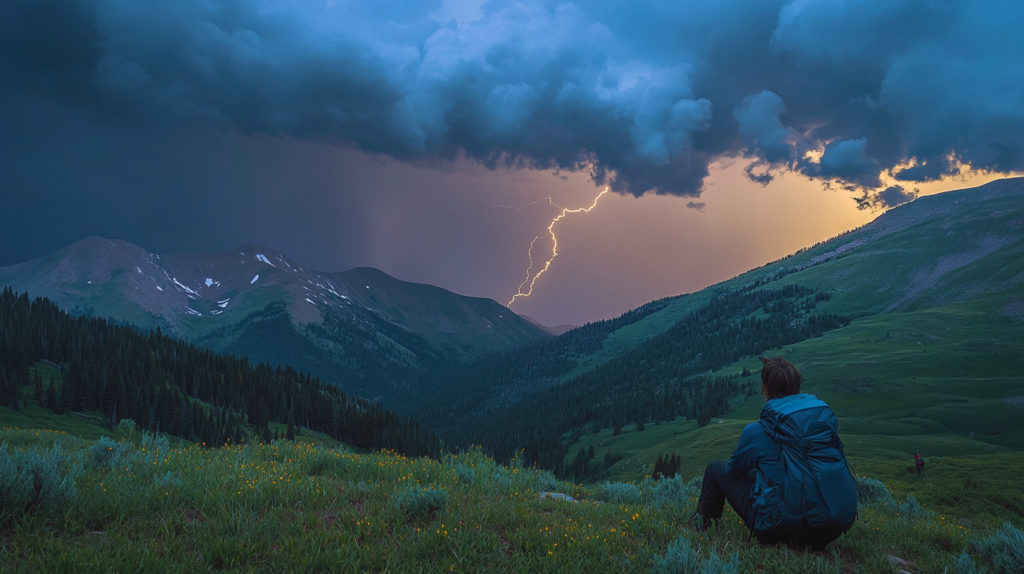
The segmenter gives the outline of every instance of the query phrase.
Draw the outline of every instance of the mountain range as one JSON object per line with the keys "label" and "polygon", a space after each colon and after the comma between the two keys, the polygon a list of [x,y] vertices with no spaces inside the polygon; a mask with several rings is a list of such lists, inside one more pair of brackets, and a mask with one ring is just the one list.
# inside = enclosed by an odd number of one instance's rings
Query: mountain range
{"label": "mountain range", "polygon": [[[1002,380],[983,401],[969,395],[957,399],[987,406],[969,415],[961,404],[959,421],[930,413],[918,415],[938,429],[982,428],[984,419],[1020,420],[1006,409],[1024,389],[1017,361],[1024,356],[1020,326],[1024,321],[1024,178],[999,180],[980,187],[927,196],[888,211],[870,223],[700,291],[652,302],[617,319],[596,323],[440,373],[415,415],[453,444],[484,444],[504,459],[525,448],[528,459],[557,470],[572,436],[672,421],[680,417],[703,424],[730,411],[735,400],[756,391],[739,373],[759,370],[756,355],[779,352],[834,332],[871,330],[872,342],[901,349],[889,355],[872,348],[881,358],[865,361],[851,359],[845,346],[813,346],[817,355],[798,365],[815,375],[825,372],[844,389],[879,389],[897,375],[903,384],[916,384],[904,367],[914,364],[915,376],[941,382],[921,390],[920,398],[966,379]],[[1020,422],[989,431],[1002,440],[1024,433]],[[918,355],[942,345],[949,356],[923,362]],[[989,332],[1016,333],[1006,340],[985,336]],[[884,409],[884,404],[874,404],[864,412]]]}
{"label": "mountain range", "polygon": [[48,298],[72,313],[109,318],[145,329],[159,328],[165,333],[196,342],[200,346],[272,364],[290,365],[364,397],[394,400],[418,373],[440,363],[476,360],[492,352],[552,336],[547,328],[521,317],[491,299],[462,296],[434,286],[400,281],[377,269],[365,267],[329,274],[303,266],[271,248],[251,243],[225,252],[205,253],[155,254],[127,241],[92,236],[42,258],[0,269],[0,286]]}
{"label": "mountain range", "polygon": [[[724,412],[734,390],[716,390],[715,384],[729,385],[727,367],[743,360],[873,316],[903,320],[929,310],[971,307],[1013,322],[1024,318],[1024,177],[921,198],[888,211],[870,223],[700,291],[654,301],[610,320],[599,321],[559,333],[513,313],[493,300],[460,296],[433,286],[403,282],[369,267],[331,274],[312,270],[269,248],[251,244],[221,253],[152,254],[126,241],[91,238],[34,261],[0,269],[0,284],[54,300],[65,309],[163,330],[211,349],[306,371],[361,397],[375,398],[414,415],[453,443],[484,444],[502,456],[531,442],[555,449],[565,433],[654,422],[679,416],[703,420]],[[715,372],[726,378],[708,379]]]}

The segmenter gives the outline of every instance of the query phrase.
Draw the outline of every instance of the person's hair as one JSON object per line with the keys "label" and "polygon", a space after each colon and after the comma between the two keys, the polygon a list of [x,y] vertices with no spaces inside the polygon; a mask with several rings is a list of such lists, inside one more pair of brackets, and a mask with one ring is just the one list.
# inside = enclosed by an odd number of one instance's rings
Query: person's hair
{"label": "person's hair", "polygon": [[778,357],[771,359],[760,357],[763,364],[761,372],[761,394],[767,400],[780,398],[800,393],[800,388],[802,380],[802,376],[797,367],[784,358]]}

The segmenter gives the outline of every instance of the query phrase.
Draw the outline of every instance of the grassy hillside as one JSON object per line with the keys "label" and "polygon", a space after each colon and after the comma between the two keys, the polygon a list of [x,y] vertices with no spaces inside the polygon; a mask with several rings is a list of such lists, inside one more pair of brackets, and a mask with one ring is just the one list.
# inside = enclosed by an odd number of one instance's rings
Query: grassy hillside
{"label": "grassy hillside", "polygon": [[[992,500],[948,511],[968,517],[979,511],[991,514],[1000,509],[1011,512],[1020,521],[1024,521],[1024,500],[1019,493],[1020,476],[1024,476],[1024,408],[1019,397],[1024,396],[1024,361],[1024,321],[1000,313],[1000,301],[980,301],[924,310],[868,316],[829,334],[770,352],[793,361],[805,376],[804,390],[827,401],[839,417],[841,436],[854,469],[935,504],[949,495],[944,491],[961,487],[965,479],[1015,496],[1014,501]],[[744,425],[757,420],[764,401],[756,396],[739,400],[730,414],[699,429],[695,421],[678,420],[649,426],[641,433],[627,426],[618,437],[609,430],[582,437],[569,451],[594,447],[598,460],[606,454],[623,458],[607,470],[607,480],[639,480],[650,473],[657,456],[675,452],[682,456],[682,476],[698,476],[709,461],[729,458]],[[736,373],[747,367],[756,379],[761,364],[754,357],[727,366],[722,373]],[[906,473],[917,450],[927,459],[928,478]]]}
{"label": "grassy hillside", "polygon": [[577,358],[577,367],[563,376],[568,379],[625,353],[663,332],[719,294],[748,285],[770,285],[774,287],[797,283],[835,294],[821,309],[838,314],[868,314],[928,308],[946,304],[1001,296],[1024,306],[1024,224],[1024,177],[997,181],[984,186],[926,197],[887,212],[868,225],[700,291],[666,300],[661,310],[609,334],[598,351]]}
{"label": "grassy hillside", "polygon": [[[995,520],[961,523],[899,495],[894,497],[878,482],[862,481],[860,517],[850,532],[821,553],[751,543],[735,514],[727,513],[718,528],[703,534],[685,526],[699,485],[681,480],[587,487],[557,482],[548,472],[499,466],[476,451],[439,460],[410,459],[389,453],[358,455],[289,442],[217,449],[174,448],[149,436],[140,442],[93,442],[60,432],[0,429],[4,479],[19,465],[41,476],[41,497],[29,505],[0,495],[0,568],[5,572],[286,572],[673,572],[839,572],[892,573],[895,562],[920,572],[968,572],[965,566],[997,564],[999,560],[1024,560],[1005,545],[1024,534]],[[578,502],[541,498],[540,493],[555,490],[575,496]],[[9,481],[0,483],[0,494],[10,491]]]}
{"label": "grassy hillside", "polygon": [[[656,309],[590,341],[586,349],[562,348],[557,338],[543,348],[523,349],[448,377],[418,415],[443,433],[466,435],[504,458],[511,437],[548,468],[571,463],[579,450],[593,447],[608,475],[635,479],[661,454],[686,448],[696,470],[711,458],[728,456],[741,424],[727,434],[728,422],[690,434],[697,425],[680,422],[677,415],[724,414],[722,393],[738,410],[726,416],[730,420],[756,420],[759,407],[738,402],[749,380],[731,381],[745,367],[758,372],[757,354],[773,354],[782,345],[808,376],[808,389],[833,403],[858,441],[848,441],[854,456],[905,457],[918,448],[939,456],[1024,450],[1024,435],[1014,397],[1023,396],[1020,367],[1024,351],[1024,179],[1010,179],[971,189],[926,197],[887,212],[868,225],[693,294],[660,300]],[[664,425],[675,425],[668,439],[617,436],[611,431],[622,422],[626,431],[640,421],[649,433]],[[558,446],[596,428],[608,431],[557,452]],[[703,326],[695,338],[681,336],[681,327],[695,322]],[[831,329],[852,319],[848,326],[817,337],[814,321]],[[714,381],[728,381],[733,390],[723,393]],[[787,288],[814,295],[789,297]],[[731,301],[749,300],[759,306],[758,309]]]}

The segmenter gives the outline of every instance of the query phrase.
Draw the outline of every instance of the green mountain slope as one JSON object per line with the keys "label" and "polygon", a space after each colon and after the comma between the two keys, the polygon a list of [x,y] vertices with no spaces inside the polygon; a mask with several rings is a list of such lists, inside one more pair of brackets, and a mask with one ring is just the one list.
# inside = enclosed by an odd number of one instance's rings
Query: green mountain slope
{"label": "green mountain slope", "polygon": [[126,241],[92,237],[34,261],[0,269],[0,286],[49,298],[74,313],[110,318],[146,329],[160,327],[164,333],[195,341],[203,347],[307,371],[354,394],[396,402],[407,394],[403,387],[420,372],[448,362],[474,360],[493,352],[551,336],[547,332],[490,299],[462,296],[434,286],[402,281],[373,268],[357,268],[334,274],[310,269],[265,246],[249,244],[224,252],[156,255]]}
{"label": "green mountain slope", "polygon": [[[501,360],[512,365],[561,365],[540,378],[524,367],[507,375],[483,362],[446,378],[457,386],[451,398],[438,394],[419,415],[444,434],[490,446],[499,457],[521,447],[549,468],[563,468],[578,451],[564,442],[595,429],[627,429],[638,423],[650,431],[653,423],[695,426],[738,405],[756,380],[738,377],[744,366],[757,373],[756,355],[798,348],[794,358],[813,357],[817,363],[807,364],[810,390],[820,381],[834,380],[853,389],[897,379],[911,385],[946,372],[923,389],[959,401],[984,400],[990,403],[938,402],[920,416],[888,413],[881,406],[895,400],[879,392],[866,396],[857,419],[878,415],[884,423],[915,417],[926,421],[924,434],[999,432],[992,448],[1022,449],[1022,436],[1011,407],[998,401],[1020,395],[1022,334],[1018,323],[1024,315],[1024,179],[1003,180],[979,188],[926,197],[887,212],[869,225],[697,293],[661,301],[658,310],[610,332],[584,352],[555,351],[557,338],[542,349],[509,353]],[[871,328],[871,339],[892,350],[905,343],[910,349],[851,361],[844,344],[826,345],[836,333],[858,332]],[[604,447],[611,461],[622,453],[621,465],[649,464],[670,449],[652,445],[630,464],[618,436]],[[957,341],[942,350],[956,369],[939,360],[937,351],[927,349],[941,340]],[[981,421],[1001,421],[1000,430],[962,430]],[[708,453],[728,454],[736,435],[731,434]],[[829,329],[850,325],[819,337],[813,325],[827,319]],[[629,475],[621,466],[590,471]],[[970,452],[970,443],[953,441],[955,452]],[[756,418],[756,405],[732,415]],[[701,428],[700,442],[718,436]],[[728,303],[747,297],[756,307]],[[915,393],[908,393],[904,400],[911,409]],[[702,326],[686,335],[686,324]],[[684,442],[688,449],[695,449],[692,437]],[[695,467],[707,462],[695,457]],[[498,396],[501,410],[493,409]]]}
{"label": "green mountain slope", "polygon": [[[290,438],[300,426],[366,450],[386,449],[413,455],[437,455],[442,445],[433,434],[422,432],[414,420],[398,416],[369,401],[350,396],[308,374],[214,353],[154,331],[143,333],[99,319],[70,315],[43,297],[32,300],[7,288],[0,291],[0,418],[7,424],[29,423],[82,432],[80,418],[86,418],[115,429],[124,419],[132,419],[132,428],[169,435],[210,446],[256,441],[269,442],[282,425]],[[40,405],[60,417],[39,417]],[[31,368],[37,362],[48,366]]]}

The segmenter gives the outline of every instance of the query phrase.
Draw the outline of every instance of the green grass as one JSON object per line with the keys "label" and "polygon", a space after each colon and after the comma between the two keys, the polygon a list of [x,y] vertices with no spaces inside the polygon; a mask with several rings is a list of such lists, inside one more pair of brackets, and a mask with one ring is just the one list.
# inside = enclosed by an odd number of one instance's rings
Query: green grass
{"label": "green grass", "polygon": [[[863,507],[857,525],[823,554],[784,547],[765,547],[748,540],[745,528],[730,511],[716,529],[702,535],[683,524],[695,505],[693,497],[659,502],[649,482],[639,485],[644,498],[629,506],[603,501],[603,488],[554,482],[550,474],[530,469],[500,467],[477,451],[434,460],[406,458],[393,453],[353,454],[292,442],[213,449],[136,447],[128,458],[108,469],[88,462],[89,441],[54,431],[3,430],[0,436],[12,449],[61,444],[71,459],[85,461],[76,481],[77,501],[60,509],[20,516],[0,529],[0,570],[7,572],[214,572],[278,572],[301,571],[346,572],[649,572],[672,541],[682,538],[702,555],[738,556],[741,572],[893,572],[887,555],[912,560],[919,572],[942,572],[973,538],[986,536],[995,525],[980,522],[966,525],[934,512],[913,519],[896,515],[882,507]],[[426,488],[445,492],[417,511],[408,507]],[[577,497],[578,503],[539,498],[538,491],[553,488]]]}
{"label": "green grass", "polygon": [[[333,438],[328,435],[316,432],[306,428],[301,427],[296,429],[295,442],[319,447],[330,448],[345,452],[350,452],[354,450],[349,446],[344,443]],[[287,424],[272,422],[268,424],[272,433],[276,433],[281,436],[286,436]]]}
{"label": "green grass", "polygon": [[[422,572],[648,572],[680,536],[702,556],[738,557],[741,572],[893,572],[888,555],[910,560],[916,572],[944,572],[964,549],[978,565],[988,564],[969,542],[989,535],[1005,522],[1024,527],[1024,501],[1018,484],[1024,472],[1021,413],[1000,399],[1024,394],[1019,324],[996,312],[998,302],[982,301],[927,310],[865,317],[827,335],[770,353],[792,359],[806,376],[805,390],[824,398],[836,411],[850,461],[858,474],[883,480],[898,499],[912,495],[933,511],[912,519],[879,507],[863,507],[853,530],[822,553],[750,543],[744,527],[731,512],[716,531],[703,536],[684,526],[695,501],[658,506],[651,495],[653,484],[644,480],[658,454],[680,453],[683,476],[699,476],[708,462],[730,456],[743,426],[757,418],[763,402],[756,396],[739,400],[727,416],[699,429],[694,421],[677,421],[583,437],[571,450],[594,445],[598,459],[611,450],[624,458],[610,469],[610,480],[635,482],[644,497],[629,506],[610,502],[601,483],[586,485],[555,483],[550,475],[529,469],[503,468],[476,452],[437,461],[408,459],[392,453],[362,454],[330,449],[330,441],[303,431],[297,443],[212,449],[183,445],[168,452],[140,454],[111,470],[86,464],[76,480],[79,501],[54,513],[24,515],[0,528],[0,571],[210,572],[359,571]],[[125,438],[88,418],[55,415],[31,404],[23,411],[0,410],[6,426],[58,429],[49,431],[9,429],[0,432],[11,448],[46,447],[58,441],[75,460],[84,460],[92,440],[104,434],[139,445],[139,432]],[[538,490],[557,490],[579,498],[579,504],[539,499]],[[928,459],[927,476],[906,473],[916,449]],[[759,361],[750,357],[722,371],[758,370]],[[444,505],[412,508],[421,497]]]}
{"label": "green grass", "polygon": [[[960,489],[966,478],[990,490],[1017,493],[1024,473],[1024,411],[1003,399],[1024,395],[1024,351],[1022,326],[997,312],[999,301],[980,301],[912,312],[868,316],[821,337],[765,354],[793,360],[805,376],[804,391],[815,394],[830,404],[840,420],[840,431],[850,462],[858,473],[870,475],[968,521],[978,514],[1023,523],[1024,507],[985,499],[972,506],[945,491]],[[674,452],[682,456],[681,474],[686,477],[701,475],[707,462],[730,457],[743,426],[758,419],[763,400],[756,396],[741,400],[729,414],[699,429],[694,421],[677,421],[651,425],[639,433],[630,425],[615,437],[610,430],[584,437],[570,447],[570,452],[593,446],[598,460],[609,452],[624,457],[608,470],[607,480],[635,482],[650,474],[657,456]],[[928,462],[928,479],[905,472],[919,450]],[[724,368],[723,373],[738,372],[747,366],[757,378],[761,362],[755,356]]]}

